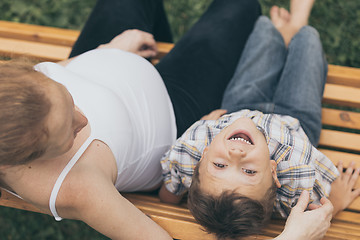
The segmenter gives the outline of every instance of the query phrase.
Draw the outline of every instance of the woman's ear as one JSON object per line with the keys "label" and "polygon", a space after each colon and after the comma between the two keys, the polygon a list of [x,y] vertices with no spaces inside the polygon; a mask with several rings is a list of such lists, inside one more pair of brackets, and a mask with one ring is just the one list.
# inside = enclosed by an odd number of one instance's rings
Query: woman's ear
{"label": "woman's ear", "polygon": [[270,166],[271,168],[272,176],[277,187],[280,188],[281,186],[281,185],[278,179],[277,174],[276,167],[277,169],[277,164],[274,160],[270,160]]}

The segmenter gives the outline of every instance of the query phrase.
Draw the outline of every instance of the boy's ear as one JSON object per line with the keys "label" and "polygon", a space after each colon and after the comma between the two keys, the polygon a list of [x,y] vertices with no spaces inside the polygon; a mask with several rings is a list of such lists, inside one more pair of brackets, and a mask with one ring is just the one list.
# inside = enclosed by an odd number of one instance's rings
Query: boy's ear
{"label": "boy's ear", "polygon": [[282,187],[281,186],[281,185],[278,179],[277,174],[276,167],[277,169],[277,164],[274,160],[270,160],[270,165],[273,178],[275,183],[278,188]]}
{"label": "boy's ear", "polygon": [[202,154],[201,158],[199,162],[203,160],[201,159],[203,159],[205,154],[206,154],[208,150],[208,146],[207,148],[206,146]]}

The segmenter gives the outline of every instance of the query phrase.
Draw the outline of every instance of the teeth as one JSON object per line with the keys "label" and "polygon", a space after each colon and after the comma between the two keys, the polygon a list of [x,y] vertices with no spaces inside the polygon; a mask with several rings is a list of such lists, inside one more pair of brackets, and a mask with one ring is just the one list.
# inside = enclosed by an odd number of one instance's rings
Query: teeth
{"label": "teeth", "polygon": [[244,142],[250,145],[252,144],[248,141],[242,138],[238,138],[240,137],[236,138],[230,138],[230,140],[233,140],[238,141],[239,140]]}

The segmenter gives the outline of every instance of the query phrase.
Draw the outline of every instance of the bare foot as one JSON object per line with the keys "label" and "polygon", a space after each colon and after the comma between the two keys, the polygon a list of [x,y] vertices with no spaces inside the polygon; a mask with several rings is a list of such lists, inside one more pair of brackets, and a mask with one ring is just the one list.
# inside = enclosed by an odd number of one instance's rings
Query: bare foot
{"label": "bare foot", "polygon": [[291,0],[290,5],[290,11],[292,16],[291,21],[292,24],[294,25],[298,25],[300,28],[308,24],[308,20],[315,0]]}
{"label": "bare foot", "polygon": [[291,20],[292,16],[291,15],[287,10],[283,8],[279,8],[278,6],[273,6],[270,10],[270,14],[271,20],[276,29],[279,31],[283,38],[285,43],[286,47],[288,46],[293,36],[297,33],[299,29],[291,24]]}
{"label": "bare foot", "polygon": [[285,25],[289,23],[291,16],[289,12],[285,9],[284,8],[280,8],[277,6],[273,6],[270,10],[270,14],[271,20],[273,24],[277,29],[281,28]]}
{"label": "bare foot", "polygon": [[290,0],[290,10],[291,8],[290,14],[286,9],[275,6],[271,7],[270,13],[271,19],[275,27],[279,31],[283,38],[286,46],[288,46],[291,40],[296,33],[304,26],[308,24],[308,19],[315,0]]}

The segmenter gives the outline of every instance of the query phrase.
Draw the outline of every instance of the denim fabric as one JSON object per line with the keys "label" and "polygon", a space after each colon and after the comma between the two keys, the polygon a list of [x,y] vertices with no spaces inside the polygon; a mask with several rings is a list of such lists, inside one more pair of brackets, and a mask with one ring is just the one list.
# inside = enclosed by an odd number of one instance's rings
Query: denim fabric
{"label": "denim fabric", "polygon": [[324,56],[318,32],[313,28],[309,26],[303,27],[292,39],[287,49],[280,34],[267,17],[262,16],[257,21],[253,32],[250,36],[247,43],[234,75],[232,79],[225,90],[222,107],[230,112],[237,111],[243,109],[259,110],[265,113],[271,113],[291,116],[297,118],[313,145],[318,145],[321,128],[321,102],[327,74],[327,62]]}
{"label": "denim fabric", "polygon": [[247,40],[253,29],[255,23],[261,13],[260,4],[255,0],[214,0],[207,10],[195,25],[178,41],[173,50],[164,57],[156,67],[163,79],[174,107],[178,132],[178,137],[196,121],[213,110],[220,107],[225,89],[230,80],[233,75]]}

